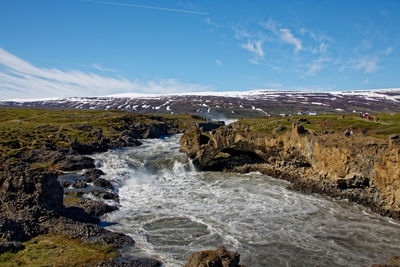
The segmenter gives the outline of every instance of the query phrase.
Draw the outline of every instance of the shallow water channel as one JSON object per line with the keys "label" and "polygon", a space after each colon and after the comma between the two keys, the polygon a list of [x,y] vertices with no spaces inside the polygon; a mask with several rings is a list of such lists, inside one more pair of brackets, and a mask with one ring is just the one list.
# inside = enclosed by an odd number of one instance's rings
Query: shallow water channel
{"label": "shallow water channel", "polygon": [[154,257],[164,262],[165,266],[182,266],[191,252],[207,249],[214,249],[223,244],[229,249],[237,251],[241,254],[241,263],[250,266],[368,266],[373,263],[386,263],[390,256],[400,254],[400,223],[375,214],[367,209],[343,200],[339,201],[316,195],[306,195],[298,192],[286,190],[287,183],[258,173],[242,174],[214,172],[199,172],[194,169],[185,154],[179,152],[179,135],[161,139],[144,140],[144,144],[138,147],[114,150],[95,155],[98,165],[106,174],[106,179],[113,180],[120,196],[120,210],[106,215],[102,219],[107,222],[114,223],[106,228],[130,235],[137,242],[134,248],[127,249],[124,253],[140,256]]}

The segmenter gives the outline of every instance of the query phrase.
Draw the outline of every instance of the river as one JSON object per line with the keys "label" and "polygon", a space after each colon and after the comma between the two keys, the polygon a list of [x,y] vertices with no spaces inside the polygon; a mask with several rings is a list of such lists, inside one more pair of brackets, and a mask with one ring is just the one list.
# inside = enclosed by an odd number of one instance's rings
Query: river
{"label": "river", "polygon": [[139,256],[153,257],[161,260],[165,266],[182,266],[193,251],[212,249],[222,245],[241,254],[241,263],[249,266],[368,266],[373,263],[386,263],[391,256],[400,254],[400,223],[378,215],[361,206],[342,200],[338,200],[316,195],[308,195],[286,189],[287,183],[258,173],[241,174],[216,172],[197,172],[185,154],[179,152],[179,134],[161,139],[143,140],[143,146],[109,151],[94,156],[98,165],[106,174],[105,178],[113,181],[120,197],[120,209],[103,217],[108,229],[128,234],[137,242],[134,248],[125,249],[124,253]]}

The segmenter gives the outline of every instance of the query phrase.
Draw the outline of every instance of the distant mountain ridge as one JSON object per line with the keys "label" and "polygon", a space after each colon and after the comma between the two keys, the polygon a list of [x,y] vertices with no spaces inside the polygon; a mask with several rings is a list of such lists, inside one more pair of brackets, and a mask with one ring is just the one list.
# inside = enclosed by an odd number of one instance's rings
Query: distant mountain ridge
{"label": "distant mountain ridge", "polygon": [[391,89],[363,90],[328,92],[318,92],[271,90],[259,90],[242,92],[238,91],[226,92],[200,92],[162,95],[156,94],[122,94],[99,97],[75,97],[48,99],[14,100],[0,101],[0,108],[32,108],[55,109],[75,109],[102,110],[117,109],[140,113],[167,114],[197,114],[201,116],[215,119],[247,117],[251,116],[284,115],[303,113],[337,113],[368,112],[372,113],[383,112],[400,112],[400,87]]}

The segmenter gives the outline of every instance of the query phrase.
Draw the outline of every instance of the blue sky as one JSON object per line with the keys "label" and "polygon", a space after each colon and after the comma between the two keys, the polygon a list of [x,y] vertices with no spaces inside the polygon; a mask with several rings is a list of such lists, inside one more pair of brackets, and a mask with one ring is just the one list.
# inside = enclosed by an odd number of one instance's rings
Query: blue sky
{"label": "blue sky", "polygon": [[0,0],[0,99],[106,95],[120,93],[168,93],[200,91],[223,91],[264,89],[326,91],[399,87],[400,67],[400,1],[346,1],[342,0],[332,1],[205,1],[101,0]]}

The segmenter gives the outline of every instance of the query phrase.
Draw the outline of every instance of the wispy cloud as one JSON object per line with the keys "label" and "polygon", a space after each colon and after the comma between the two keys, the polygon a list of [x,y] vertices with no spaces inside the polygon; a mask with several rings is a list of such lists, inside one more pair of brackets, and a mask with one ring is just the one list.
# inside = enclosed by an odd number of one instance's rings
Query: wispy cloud
{"label": "wispy cloud", "polygon": [[223,64],[221,60],[220,59],[216,59],[216,61],[215,61],[217,65],[222,66]]}
{"label": "wispy cloud", "polygon": [[126,3],[115,2],[107,1],[87,0],[82,0],[80,1],[87,2],[101,4],[111,5],[120,6],[124,6],[137,8],[150,9],[166,11],[184,13],[194,14],[203,15],[209,15],[209,13],[205,12],[196,11],[190,10],[178,9],[162,7],[155,6],[141,5]]}
{"label": "wispy cloud", "polygon": [[351,70],[362,71],[367,74],[373,73],[380,69],[379,63],[379,59],[375,56],[361,56],[363,57],[356,58],[352,58],[345,63],[345,64],[341,66],[340,71],[344,71],[349,69]]}
{"label": "wispy cloud", "polygon": [[305,72],[306,75],[310,76],[314,76],[316,73],[324,68],[325,68],[326,64],[332,61],[332,60],[326,57],[322,56],[321,56],[315,60],[310,64],[309,64],[307,69]]}
{"label": "wispy cloud", "polygon": [[248,40],[247,44],[241,44],[240,46],[246,50],[252,53],[253,57],[249,61],[254,64],[259,64],[261,60],[262,62],[264,59],[264,52],[262,46],[263,42],[262,40],[258,40],[252,41],[254,40]]}
{"label": "wispy cloud", "polygon": [[328,41],[332,41],[332,38],[330,36],[323,34],[315,33],[315,32],[304,27],[300,29],[300,33],[304,36],[305,35],[307,35],[314,40],[319,42]]}
{"label": "wispy cloud", "polygon": [[108,76],[104,76],[92,73],[88,73],[76,70],[63,71],[55,68],[39,68],[1,48],[0,49],[0,99],[23,98],[52,97],[83,96],[94,96],[128,92],[141,93],[171,93],[195,91],[208,91],[213,89],[212,87],[198,84],[190,84],[182,83],[175,79],[168,79],[153,81],[148,81],[130,80],[125,78]]}
{"label": "wispy cloud", "polygon": [[393,47],[387,47],[385,51],[382,53],[385,53],[383,54],[387,56],[391,54],[393,50]]}
{"label": "wispy cloud", "polygon": [[302,41],[297,37],[293,34],[291,30],[287,28],[283,28],[276,22],[270,18],[265,22],[261,22],[260,25],[265,29],[270,31],[279,38],[282,42],[296,46],[295,47],[295,52],[297,52],[301,50],[303,50]]}
{"label": "wispy cloud", "polygon": [[303,48],[302,43],[300,39],[295,37],[291,32],[289,29],[280,29],[280,36],[282,40],[283,41],[289,44],[291,44],[295,46],[295,50],[296,52],[302,50]]}
{"label": "wispy cloud", "polygon": [[97,63],[93,63],[91,66],[92,68],[102,72],[114,72],[112,73],[118,72],[114,69],[108,68],[102,66],[101,64]]}

